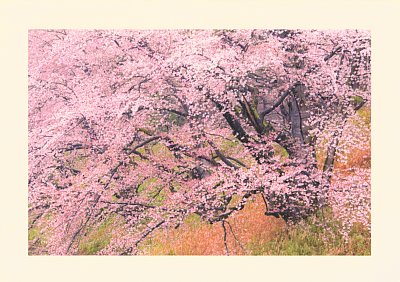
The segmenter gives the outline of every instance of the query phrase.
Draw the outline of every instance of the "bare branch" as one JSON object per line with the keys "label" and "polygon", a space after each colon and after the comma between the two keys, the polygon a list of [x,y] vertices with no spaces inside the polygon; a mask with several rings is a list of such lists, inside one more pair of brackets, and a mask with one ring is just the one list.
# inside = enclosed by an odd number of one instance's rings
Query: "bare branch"
{"label": "bare branch", "polygon": [[227,233],[225,225],[225,220],[222,220],[222,226],[224,233],[223,237],[225,249],[226,255],[228,256],[230,255],[229,250],[227,244]]}
{"label": "bare branch", "polygon": [[242,250],[245,254],[247,253],[245,249],[241,243],[238,239],[233,231],[233,229],[231,225],[227,220],[226,222],[234,238],[239,245]]}

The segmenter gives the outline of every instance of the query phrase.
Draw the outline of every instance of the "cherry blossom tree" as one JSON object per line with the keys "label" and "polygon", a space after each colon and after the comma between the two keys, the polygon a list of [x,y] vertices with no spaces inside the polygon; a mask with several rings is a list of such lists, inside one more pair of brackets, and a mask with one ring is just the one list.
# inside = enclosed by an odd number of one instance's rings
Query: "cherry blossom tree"
{"label": "cherry blossom tree", "polygon": [[[297,222],[324,206],[334,204],[339,218],[343,218],[343,208],[349,199],[356,209],[368,206],[369,180],[352,178],[331,183],[335,159],[347,153],[343,146],[347,142],[358,143],[344,138],[343,131],[354,123],[349,122],[360,108],[370,104],[370,33],[358,30],[329,31],[311,30],[89,30],[30,30],[29,35],[29,211],[36,215],[35,221],[47,214],[52,219],[46,228],[51,237],[48,241],[48,254],[76,254],[80,236],[89,228],[98,225],[111,216],[119,217],[118,231],[102,254],[136,254],[140,243],[156,229],[179,226],[187,216],[194,213],[210,223],[223,223],[229,216],[242,209],[251,196],[261,194],[266,206],[266,215],[280,217],[289,222]],[[318,167],[316,150],[325,144],[324,168]],[[356,215],[364,220],[370,215],[367,207]],[[355,187],[350,194],[346,193],[350,184]]]}

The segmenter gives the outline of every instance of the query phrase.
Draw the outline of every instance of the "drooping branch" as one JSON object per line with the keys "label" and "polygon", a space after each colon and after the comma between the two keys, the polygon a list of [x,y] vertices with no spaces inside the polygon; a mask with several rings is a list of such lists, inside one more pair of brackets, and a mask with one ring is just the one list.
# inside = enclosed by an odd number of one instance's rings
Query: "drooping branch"
{"label": "drooping branch", "polygon": [[138,83],[132,86],[128,89],[128,92],[131,92],[133,90],[137,87],[139,93],[141,92],[141,88],[142,84],[149,82],[151,79],[147,77],[145,78]]}
{"label": "drooping branch", "polygon": [[161,220],[155,225],[149,228],[145,233],[141,235],[140,239],[135,242],[135,253],[136,255],[138,251],[138,247],[141,242],[145,239],[155,230],[165,223],[165,220]]}
{"label": "drooping branch", "polygon": [[85,229],[88,223],[92,217],[93,215],[93,213],[101,197],[101,195],[96,195],[96,196],[93,203],[91,208],[87,215],[85,220],[80,226],[74,233],[67,247],[66,253],[69,253],[70,250],[73,245],[81,232]]}
{"label": "drooping branch", "polygon": [[264,191],[264,187],[257,187],[252,190],[246,193],[242,196],[242,198],[239,203],[232,207],[228,207],[230,208],[222,213],[217,215],[208,221],[211,223],[213,223],[221,221],[228,218],[232,213],[242,210],[245,206],[247,202],[248,198],[255,194],[260,193]]}
{"label": "drooping branch", "polygon": [[211,140],[208,140],[208,142],[213,149],[214,149],[216,154],[224,163],[230,167],[234,167],[232,168],[236,169],[240,168],[231,162],[229,160],[217,147]]}
{"label": "drooping branch", "polygon": [[183,117],[187,117],[188,115],[188,113],[179,111],[174,109],[164,108],[160,108],[159,110],[163,111],[167,111],[181,116]]}
{"label": "drooping branch", "polygon": [[197,158],[201,160],[204,160],[211,164],[213,166],[217,166],[220,164],[214,160],[214,159],[203,156],[198,156]]}

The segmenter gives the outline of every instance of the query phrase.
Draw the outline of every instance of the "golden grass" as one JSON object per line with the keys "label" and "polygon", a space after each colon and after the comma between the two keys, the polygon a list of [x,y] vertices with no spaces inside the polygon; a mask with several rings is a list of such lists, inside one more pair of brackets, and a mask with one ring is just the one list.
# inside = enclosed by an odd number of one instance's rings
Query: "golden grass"
{"label": "golden grass", "polygon": [[[157,233],[143,244],[143,251],[148,255],[226,255],[226,252],[223,239],[224,235],[222,223],[210,224],[202,221],[198,218],[192,215],[183,225],[177,229],[169,229],[165,231],[161,231]],[[264,244],[274,239],[277,233],[285,228],[285,224],[283,220],[265,216],[265,205],[259,195],[251,200],[244,209],[238,212],[228,219],[225,225],[227,232],[227,244],[230,255],[248,255],[252,254],[247,245],[251,242],[253,244]]]}
{"label": "golden grass", "polygon": [[334,170],[342,171],[347,170],[354,168],[370,168],[371,166],[371,152],[370,148],[366,149],[353,149],[350,156],[349,156],[347,161],[343,162],[339,161],[335,162],[334,166]]}

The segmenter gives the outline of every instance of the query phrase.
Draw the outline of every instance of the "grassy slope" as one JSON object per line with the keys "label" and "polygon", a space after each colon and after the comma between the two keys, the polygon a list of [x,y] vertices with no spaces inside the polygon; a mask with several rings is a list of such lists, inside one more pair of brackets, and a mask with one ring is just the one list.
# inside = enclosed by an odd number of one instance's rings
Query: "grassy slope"
{"label": "grassy slope", "polygon": [[[286,226],[283,220],[264,216],[265,207],[260,197],[255,197],[244,209],[228,220],[232,229],[227,226],[227,243],[230,255],[370,255],[370,233],[361,226],[354,227],[350,235],[349,243],[345,243],[332,221],[334,221],[328,210],[324,212],[325,226],[321,222],[321,214],[317,215],[319,224],[314,218],[297,226]],[[210,225],[193,216],[180,228],[171,230],[161,231],[155,234],[142,245],[143,254],[156,255],[225,255],[226,253],[223,242],[223,230],[221,224]]]}
{"label": "grassy slope", "polygon": [[[371,241],[369,232],[361,226],[355,226],[350,234],[350,238],[347,244],[343,241],[337,229],[331,214],[327,210],[317,216],[318,222],[313,218],[297,226],[286,226],[282,220],[264,216],[265,207],[260,197],[256,196],[248,203],[246,207],[228,220],[227,246],[231,255],[371,255]],[[142,254],[157,255],[226,255],[223,239],[223,230],[221,224],[211,225],[201,221],[197,216],[190,216],[180,228],[171,230],[160,230],[141,245]],[[107,245],[111,239],[110,230],[115,220],[109,219],[99,226],[88,231],[86,235],[81,238],[78,255],[91,255],[95,254]],[[29,230],[29,254],[45,254],[46,242],[46,235],[41,232],[40,226],[46,223],[47,219],[43,219]],[[334,167],[339,170],[351,167],[370,167],[370,150],[358,151],[353,149],[351,156],[344,162],[337,162]],[[363,125],[366,129],[370,129],[370,109],[362,109],[359,113],[363,118]],[[229,144],[225,142],[220,149],[224,151],[237,150],[237,144]],[[141,190],[145,191],[147,185],[152,186],[153,178],[141,185]],[[277,153],[282,157],[286,157],[285,152],[280,152],[280,148],[276,147]],[[162,151],[156,145],[153,149],[154,153]],[[325,226],[321,226],[321,222],[325,222]],[[247,163],[249,160],[241,160]]]}

